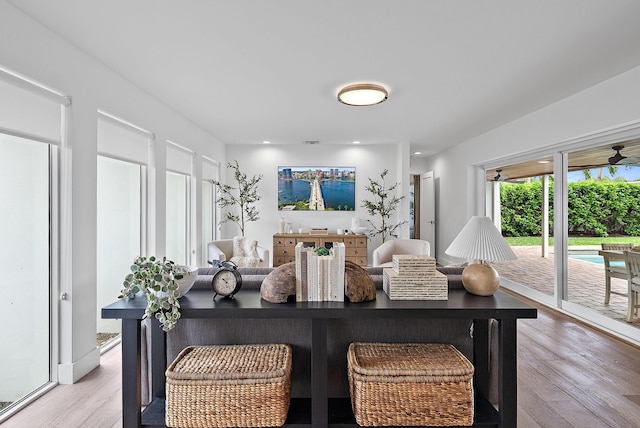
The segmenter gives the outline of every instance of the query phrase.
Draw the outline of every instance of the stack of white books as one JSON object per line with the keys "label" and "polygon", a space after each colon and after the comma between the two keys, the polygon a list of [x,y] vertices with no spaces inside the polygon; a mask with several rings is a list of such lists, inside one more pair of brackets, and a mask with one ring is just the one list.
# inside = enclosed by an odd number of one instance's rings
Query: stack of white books
{"label": "stack of white books", "polygon": [[448,281],[445,275],[436,270],[436,263],[434,258],[422,255],[393,255],[393,268],[387,268],[383,269],[383,289],[391,300],[448,300]]}
{"label": "stack of white books", "polygon": [[296,280],[296,301],[344,301],[345,273],[345,245],[341,242],[333,242],[332,254],[327,256],[318,256],[312,247],[304,247],[302,243],[298,243],[295,248]]}

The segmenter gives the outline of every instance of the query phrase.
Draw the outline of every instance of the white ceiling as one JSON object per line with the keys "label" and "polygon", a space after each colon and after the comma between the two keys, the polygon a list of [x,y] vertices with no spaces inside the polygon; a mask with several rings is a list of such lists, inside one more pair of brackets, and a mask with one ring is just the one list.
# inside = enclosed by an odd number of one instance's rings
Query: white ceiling
{"label": "white ceiling", "polygon": [[[640,64],[640,1],[636,0],[329,0],[225,0],[9,0],[11,3],[227,144],[254,144],[267,140],[280,144],[300,144],[306,140],[319,140],[321,144],[410,142],[412,151],[422,150],[425,156],[463,141],[618,74]],[[357,81],[385,84],[390,93],[388,101],[373,107],[348,107],[337,102],[336,95],[340,87]]]}

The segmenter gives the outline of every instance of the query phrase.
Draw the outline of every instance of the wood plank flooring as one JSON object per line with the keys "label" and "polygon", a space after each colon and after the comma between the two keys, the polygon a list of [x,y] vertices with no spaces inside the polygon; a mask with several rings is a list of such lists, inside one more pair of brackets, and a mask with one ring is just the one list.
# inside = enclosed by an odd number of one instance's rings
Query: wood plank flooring
{"label": "wood plank flooring", "polygon": [[[534,320],[519,320],[518,328],[518,426],[526,428],[588,428],[617,427],[621,428],[640,427],[640,350],[542,306],[529,302],[539,308],[539,318]],[[101,356],[101,365],[74,385],[60,385],[3,423],[1,428],[62,427],[66,428],[85,427],[110,428],[121,427],[120,376],[120,345]]]}

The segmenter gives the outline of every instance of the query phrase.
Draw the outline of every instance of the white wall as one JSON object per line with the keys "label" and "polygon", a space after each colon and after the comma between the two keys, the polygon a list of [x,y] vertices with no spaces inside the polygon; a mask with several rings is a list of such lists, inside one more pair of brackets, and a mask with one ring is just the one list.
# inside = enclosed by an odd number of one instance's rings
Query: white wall
{"label": "white wall", "polygon": [[[154,133],[155,137],[152,159],[155,164],[150,173],[155,176],[155,183],[151,189],[149,253],[163,256],[165,239],[165,140],[175,141],[195,152],[197,159],[195,170],[198,185],[196,194],[200,194],[199,163],[202,155],[225,163],[225,146],[212,136],[135,86],[31,19],[2,0],[0,4],[0,65],[20,73],[72,97],[69,135],[71,171],[70,201],[62,201],[62,221],[70,225],[70,233],[62,237],[67,253],[63,255],[60,289],[68,293],[70,299],[59,302],[60,320],[59,361],[58,374],[61,382],[69,383],[78,379],[98,364],[99,356],[96,347],[96,321],[95,317],[96,295],[96,201],[97,109],[102,110],[122,118]],[[201,205],[194,206],[197,230],[195,236],[200,236]],[[60,290],[53,290],[56,297]]]}
{"label": "white wall", "polygon": [[481,165],[503,157],[526,153],[535,150],[553,151],[553,147],[572,139],[640,120],[640,66],[592,87],[463,143],[437,155],[430,159],[429,168],[433,170],[439,186],[438,193],[437,217],[441,219],[437,232],[439,245],[437,257],[440,263],[454,262],[444,252],[471,215],[484,215],[484,193],[478,191],[481,177],[472,165]]}
{"label": "white wall", "polygon": [[[242,172],[248,175],[262,174],[263,178],[258,188],[262,198],[257,205],[260,212],[260,221],[247,224],[245,235],[257,239],[260,245],[272,251],[272,236],[279,231],[279,217],[285,217],[287,221],[292,222],[294,231],[301,227],[306,231],[313,227],[325,227],[334,233],[337,228],[350,229],[352,217],[362,218],[363,226],[369,217],[365,209],[361,207],[362,199],[371,199],[371,195],[365,190],[369,177],[379,180],[380,173],[385,169],[389,170],[386,180],[387,186],[400,181],[403,194],[408,195],[409,181],[408,158],[408,145],[403,143],[398,144],[345,146],[339,145],[296,146],[292,145],[236,145],[227,147],[228,161],[238,160]],[[277,210],[277,178],[278,166],[351,166],[356,168],[356,212],[308,212],[302,211],[282,212]],[[231,223],[226,223],[221,231],[224,238],[230,238],[240,233],[239,228]],[[397,214],[399,218],[408,219],[408,198],[404,198]],[[380,244],[380,238],[368,241],[369,257],[373,248]],[[225,168],[227,182],[235,187],[231,169]],[[408,226],[402,230],[403,236],[408,237]]]}

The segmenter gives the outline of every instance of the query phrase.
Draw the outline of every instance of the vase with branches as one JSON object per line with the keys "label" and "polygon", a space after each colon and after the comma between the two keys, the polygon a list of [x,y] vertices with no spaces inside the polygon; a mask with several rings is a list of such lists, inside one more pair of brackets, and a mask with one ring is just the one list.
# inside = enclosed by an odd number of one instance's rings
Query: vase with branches
{"label": "vase with branches", "polygon": [[238,187],[234,187],[229,184],[224,184],[216,180],[212,180],[213,184],[217,186],[219,191],[219,195],[216,202],[221,209],[238,206],[240,213],[229,211],[225,212],[220,223],[232,222],[237,224],[241,231],[241,235],[245,237],[245,229],[246,223],[259,220],[259,211],[254,204],[262,198],[258,193],[258,185],[264,176],[254,174],[251,178],[241,171],[237,159],[232,163],[228,163],[227,167],[234,170],[234,177]]}
{"label": "vase with branches", "polygon": [[400,183],[396,181],[393,185],[386,187],[385,177],[388,173],[388,169],[384,169],[380,175],[380,181],[368,177],[369,183],[365,188],[372,196],[372,200],[363,200],[362,205],[372,217],[379,218],[379,223],[375,223],[369,219],[368,221],[373,228],[367,235],[371,238],[380,235],[383,243],[391,236],[397,239],[399,228],[409,221],[402,221],[394,223],[390,220],[404,196],[397,196],[395,192]]}

